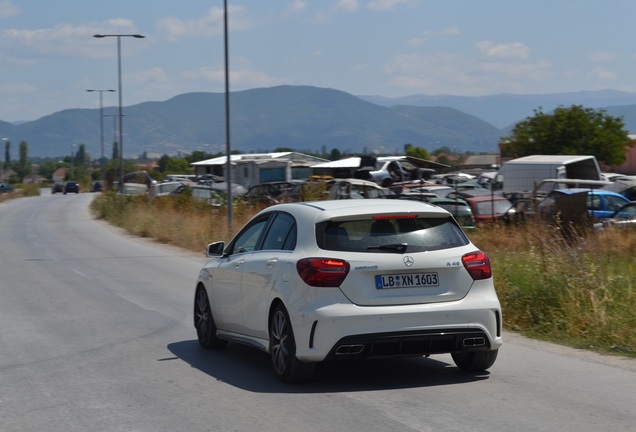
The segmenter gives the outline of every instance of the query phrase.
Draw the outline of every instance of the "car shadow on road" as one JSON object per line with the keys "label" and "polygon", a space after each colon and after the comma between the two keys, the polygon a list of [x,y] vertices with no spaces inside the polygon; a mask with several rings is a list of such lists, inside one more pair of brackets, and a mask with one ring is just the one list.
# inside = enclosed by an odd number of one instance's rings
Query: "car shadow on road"
{"label": "car shadow on road", "polygon": [[372,360],[325,362],[317,364],[312,381],[300,384],[286,384],[279,381],[274,374],[269,355],[257,349],[230,342],[224,350],[205,350],[200,347],[197,340],[188,340],[169,344],[167,348],[179,359],[189,364],[212,378],[249,391],[260,393],[319,393],[365,391],[454,385],[488,379],[489,372],[475,373],[462,372],[452,364],[432,358],[376,359]]}

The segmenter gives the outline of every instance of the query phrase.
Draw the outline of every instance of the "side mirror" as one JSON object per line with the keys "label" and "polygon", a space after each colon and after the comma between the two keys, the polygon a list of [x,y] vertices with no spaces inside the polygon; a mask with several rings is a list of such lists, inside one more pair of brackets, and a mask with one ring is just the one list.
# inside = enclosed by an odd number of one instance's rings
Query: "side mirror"
{"label": "side mirror", "polygon": [[222,241],[218,241],[220,242],[215,242],[207,245],[206,252],[206,256],[209,257],[215,257],[222,256],[225,245],[226,244]]}

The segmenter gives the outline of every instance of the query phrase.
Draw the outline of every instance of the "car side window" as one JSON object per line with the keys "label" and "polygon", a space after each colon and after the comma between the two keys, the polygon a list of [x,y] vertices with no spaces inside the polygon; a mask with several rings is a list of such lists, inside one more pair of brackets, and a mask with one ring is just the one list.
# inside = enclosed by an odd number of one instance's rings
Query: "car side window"
{"label": "car side window", "polygon": [[608,196],[606,197],[607,203],[607,210],[614,211],[615,211],[619,210],[622,205],[626,203],[626,202],[619,198],[614,196]]}
{"label": "car side window", "polygon": [[588,203],[588,208],[592,210],[598,210],[602,209],[601,201],[600,197],[593,195],[588,195],[587,199]]}
{"label": "car side window", "polygon": [[264,239],[262,249],[265,250],[294,250],[296,243],[296,224],[294,218],[290,215],[286,213],[278,213],[272,223]]}
{"label": "car side window", "polygon": [[268,218],[264,218],[256,221],[244,229],[235,240],[229,253],[232,254],[238,253],[251,252],[255,250],[258,244],[258,242],[268,222]]}

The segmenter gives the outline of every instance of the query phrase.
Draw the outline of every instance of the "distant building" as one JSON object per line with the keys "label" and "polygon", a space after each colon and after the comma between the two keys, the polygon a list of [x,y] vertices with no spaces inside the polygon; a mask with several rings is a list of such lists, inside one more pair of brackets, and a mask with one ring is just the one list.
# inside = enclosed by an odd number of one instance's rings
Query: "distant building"
{"label": "distant building", "polygon": [[42,184],[47,182],[49,180],[45,178],[45,177],[38,174],[29,174],[24,177],[23,182],[23,183],[28,184]]}
{"label": "distant building", "polygon": [[499,154],[484,154],[480,155],[471,155],[465,158],[458,166],[459,170],[466,172],[475,171],[493,171],[498,169],[500,164],[500,158]]}
{"label": "distant building", "polygon": [[458,164],[459,158],[458,156],[454,155],[450,155],[443,153],[439,153],[441,154],[433,155],[431,156],[431,160],[440,163],[448,163],[449,165],[454,166]]}
{"label": "distant building", "polygon": [[[288,181],[294,179],[305,179],[311,175],[311,166],[327,160],[317,157],[295,152],[277,152],[273,153],[247,154],[230,155],[231,168],[230,181],[241,185],[246,188],[261,183],[275,181]],[[227,156],[222,156],[212,159],[191,163],[196,176],[211,175],[224,178],[227,165]]]}
{"label": "distant building", "polygon": [[144,162],[139,162],[136,164],[141,170],[150,171],[155,170],[159,168],[159,165],[157,161],[146,161]]}
{"label": "distant building", "polygon": [[59,168],[53,172],[52,177],[52,181],[58,183],[62,182],[66,179],[67,168]]}
{"label": "distant building", "polygon": [[613,169],[615,172],[627,175],[636,175],[636,135],[628,135],[633,145],[628,147],[627,150],[626,161],[621,165]]}
{"label": "distant building", "polygon": [[1,170],[0,171],[0,183],[8,183],[10,178],[16,175],[17,175],[17,173],[11,169],[3,169]]}

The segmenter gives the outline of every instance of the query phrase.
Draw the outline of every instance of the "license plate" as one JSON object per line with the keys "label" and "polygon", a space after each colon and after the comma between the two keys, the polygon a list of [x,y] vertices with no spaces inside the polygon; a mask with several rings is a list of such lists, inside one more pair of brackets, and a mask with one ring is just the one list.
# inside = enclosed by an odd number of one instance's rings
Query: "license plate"
{"label": "license plate", "polygon": [[378,289],[403,288],[433,287],[439,285],[438,273],[410,273],[408,274],[380,275],[375,275],[376,287]]}

